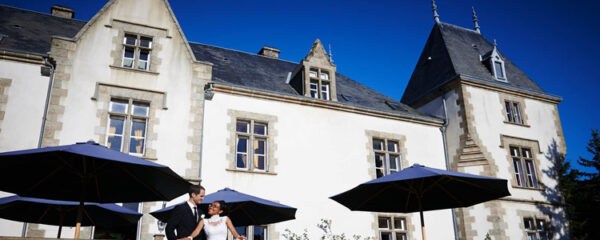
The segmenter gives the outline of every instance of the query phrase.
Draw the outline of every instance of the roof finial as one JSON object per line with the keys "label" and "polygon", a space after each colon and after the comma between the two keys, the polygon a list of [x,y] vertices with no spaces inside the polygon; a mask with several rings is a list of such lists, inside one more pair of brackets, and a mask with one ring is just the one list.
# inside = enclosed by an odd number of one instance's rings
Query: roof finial
{"label": "roof finial", "polygon": [[475,25],[475,30],[477,33],[481,33],[480,30],[480,26],[479,26],[477,17],[476,12],[474,8],[474,6],[472,6],[473,20],[473,21]]}
{"label": "roof finial", "polygon": [[331,44],[329,44],[329,59],[331,63],[333,63],[332,52],[331,48]]}
{"label": "roof finial", "polygon": [[497,48],[497,42],[495,38],[494,41],[494,45],[493,43],[494,48]]}
{"label": "roof finial", "polygon": [[434,18],[436,23],[440,23],[439,16],[437,12],[437,5],[435,4],[435,0],[432,0],[432,9],[434,10],[432,10],[434,14]]}

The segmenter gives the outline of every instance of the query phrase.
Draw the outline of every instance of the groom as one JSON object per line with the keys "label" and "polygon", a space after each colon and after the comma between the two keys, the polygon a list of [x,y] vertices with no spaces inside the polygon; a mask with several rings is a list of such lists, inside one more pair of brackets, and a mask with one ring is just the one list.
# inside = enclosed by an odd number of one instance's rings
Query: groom
{"label": "groom", "polygon": [[[177,205],[174,209],[167,223],[166,230],[167,240],[174,240],[182,238],[186,238],[191,235],[191,234],[198,224],[202,212],[199,206],[204,198],[205,194],[205,189],[200,185],[191,185],[188,192],[190,198],[185,203]],[[200,240],[205,239],[203,230],[200,235],[192,240]]]}

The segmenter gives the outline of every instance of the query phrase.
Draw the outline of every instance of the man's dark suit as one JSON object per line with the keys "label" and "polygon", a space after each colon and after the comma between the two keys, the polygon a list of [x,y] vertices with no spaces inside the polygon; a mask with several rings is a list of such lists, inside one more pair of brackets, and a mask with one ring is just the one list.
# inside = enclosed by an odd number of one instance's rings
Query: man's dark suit
{"label": "man's dark suit", "polygon": [[[194,218],[193,212],[187,202],[185,202],[176,206],[173,210],[169,219],[167,223],[166,230],[167,240],[175,240],[181,238],[185,238],[191,235],[193,231],[197,226],[198,222]],[[201,240],[205,239],[204,230],[193,240]],[[202,216],[202,211],[198,206],[198,217]],[[173,231],[176,230],[177,234]]]}

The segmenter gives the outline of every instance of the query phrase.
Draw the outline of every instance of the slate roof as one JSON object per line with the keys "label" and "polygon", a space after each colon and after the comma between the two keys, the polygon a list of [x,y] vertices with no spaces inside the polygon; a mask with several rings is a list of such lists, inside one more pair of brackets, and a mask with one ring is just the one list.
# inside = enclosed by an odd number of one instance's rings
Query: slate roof
{"label": "slate roof", "polygon": [[[213,69],[213,82],[256,90],[300,97],[304,97],[286,82],[289,72],[293,72],[299,64],[283,60],[269,58],[259,55],[197,43],[189,42],[190,46],[197,60],[210,62],[214,64]],[[40,55],[46,55],[50,50],[51,36],[74,37],[77,33],[86,23],[85,21],[58,17],[47,14],[0,5],[0,34],[6,35],[0,42],[0,50],[5,50]],[[336,73],[336,83],[338,103],[346,105],[393,113],[438,120],[437,118],[421,113],[412,108],[363,85],[339,73]],[[342,95],[351,96],[353,100],[348,102]],[[386,102],[398,105],[396,109],[391,108]]]}
{"label": "slate roof", "polygon": [[538,94],[550,96],[513,63],[509,58],[502,54],[500,50],[503,47],[498,46],[498,52],[505,62],[505,66],[507,82],[497,81],[485,65],[480,61],[480,57],[490,52],[493,48],[493,44],[482,35],[473,30],[446,23],[436,23],[433,28],[406,88],[401,101],[406,104],[411,105],[416,103],[420,100],[434,92],[439,90],[444,85],[454,80],[459,76],[486,82],[502,86],[510,87]]}
{"label": "slate roof", "polygon": [[79,30],[86,24],[86,22],[74,19],[70,19],[54,16],[47,14],[0,5],[0,34],[2,34],[2,40],[0,40],[0,50],[8,50],[21,53],[25,53],[39,55],[46,55],[50,50],[50,46],[51,36],[55,35],[67,37],[74,37]]}

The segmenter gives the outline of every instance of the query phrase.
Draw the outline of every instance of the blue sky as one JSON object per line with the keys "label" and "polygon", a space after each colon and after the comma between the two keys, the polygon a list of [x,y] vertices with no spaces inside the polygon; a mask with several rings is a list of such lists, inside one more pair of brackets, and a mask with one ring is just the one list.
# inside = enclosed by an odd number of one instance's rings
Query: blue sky
{"label": "blue sky", "polygon": [[[306,55],[315,39],[319,37],[326,47],[331,44],[335,63],[339,72],[395,99],[400,99],[434,22],[429,0],[331,1],[293,0],[228,0],[210,1],[188,0],[171,0],[171,5],[189,41],[203,43],[252,53],[256,53],[264,44],[281,49],[280,59],[298,62]],[[567,159],[574,161],[580,156],[591,157],[585,148],[590,137],[592,128],[600,128],[600,112],[597,106],[600,102],[600,76],[597,71],[599,67],[600,44],[597,40],[600,34],[600,22],[597,17],[600,2],[591,0],[564,1],[518,0],[495,1],[455,0],[438,0],[437,5],[441,21],[465,27],[473,28],[471,6],[475,6],[479,18],[482,34],[490,40],[497,39],[499,49],[547,92],[564,98],[558,106],[567,143],[568,152]],[[89,20],[107,1],[57,0],[0,0],[2,4],[48,13],[53,3],[71,7],[75,10],[77,19]]]}

